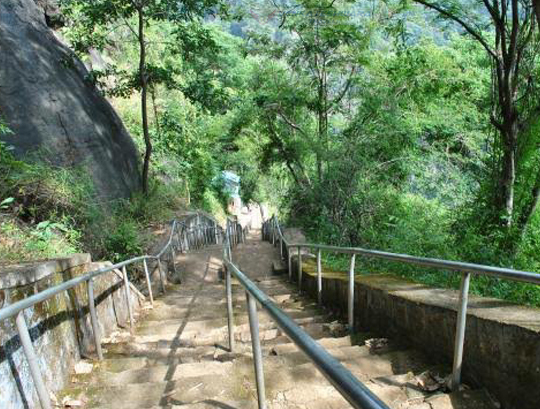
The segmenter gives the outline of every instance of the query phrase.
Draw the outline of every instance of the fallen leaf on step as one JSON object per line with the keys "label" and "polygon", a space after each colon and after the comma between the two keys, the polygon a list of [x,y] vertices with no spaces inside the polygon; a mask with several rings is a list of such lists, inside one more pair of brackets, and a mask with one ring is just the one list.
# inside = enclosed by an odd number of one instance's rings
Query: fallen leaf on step
{"label": "fallen leaf on step", "polygon": [[66,408],[74,408],[79,407],[79,408],[84,406],[84,402],[83,401],[78,399],[74,399],[68,396],[67,396],[62,399],[62,406]]}
{"label": "fallen leaf on step", "polygon": [[64,407],[68,408],[83,407],[84,405],[84,403],[82,401],[78,400],[69,400],[64,403]]}
{"label": "fallen leaf on step", "polygon": [[101,341],[103,343],[111,343],[115,342],[116,338],[120,335],[120,332],[119,331],[115,331],[112,333],[107,337],[103,337]]}
{"label": "fallen leaf on step", "polygon": [[372,354],[380,353],[380,352],[388,349],[389,345],[389,340],[386,338],[372,338],[367,340],[366,339],[365,344],[369,349]]}
{"label": "fallen leaf on step", "polygon": [[93,364],[82,361],[81,361],[75,365],[74,369],[76,374],[87,374],[92,372],[93,368]]}
{"label": "fallen leaf on step", "polygon": [[433,392],[442,389],[446,388],[447,379],[440,376],[429,371],[425,371],[416,377],[415,381],[417,386],[418,386],[425,391],[429,392]]}
{"label": "fallen leaf on step", "polygon": [[176,389],[174,389],[171,391],[163,394],[163,397],[169,397],[175,394],[176,393]]}
{"label": "fallen leaf on step", "polygon": [[332,322],[327,324],[323,324],[323,328],[328,331],[334,336],[340,336],[347,332],[347,329],[345,325],[336,320]]}

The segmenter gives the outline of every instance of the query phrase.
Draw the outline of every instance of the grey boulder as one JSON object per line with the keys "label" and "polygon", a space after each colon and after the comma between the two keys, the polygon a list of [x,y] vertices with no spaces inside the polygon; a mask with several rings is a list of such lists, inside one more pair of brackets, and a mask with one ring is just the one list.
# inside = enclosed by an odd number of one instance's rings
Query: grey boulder
{"label": "grey boulder", "polygon": [[1,135],[2,139],[14,148],[15,156],[22,157],[37,150],[39,157],[59,166],[82,166],[93,180],[97,195],[104,200],[124,198],[140,188],[141,183],[139,171],[140,162],[135,145],[112,106],[87,79],[88,72],[81,61],[77,59],[70,49],[60,41],[46,24],[44,11],[32,0],[0,0],[0,116],[12,131],[13,135]]}

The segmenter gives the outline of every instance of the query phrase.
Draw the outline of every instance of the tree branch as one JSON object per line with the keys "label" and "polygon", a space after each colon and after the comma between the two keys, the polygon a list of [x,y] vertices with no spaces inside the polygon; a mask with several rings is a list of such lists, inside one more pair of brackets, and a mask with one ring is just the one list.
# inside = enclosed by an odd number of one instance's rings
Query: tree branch
{"label": "tree branch", "polygon": [[276,113],[292,128],[296,130],[305,136],[307,136],[306,132],[296,124],[289,119],[279,108],[276,109]]}
{"label": "tree branch", "polygon": [[442,15],[455,22],[462,26],[467,32],[481,44],[490,55],[493,59],[498,59],[496,52],[492,49],[484,38],[474,29],[468,24],[460,18],[456,16],[449,11],[439,5],[433,4],[424,0],[412,0],[428,8],[436,11]]}
{"label": "tree branch", "polygon": [[350,73],[345,86],[342,90],[340,94],[333,100],[328,109],[329,112],[335,105],[339,104],[349,90],[352,83],[352,79],[354,74],[355,74],[357,67],[353,66]]}

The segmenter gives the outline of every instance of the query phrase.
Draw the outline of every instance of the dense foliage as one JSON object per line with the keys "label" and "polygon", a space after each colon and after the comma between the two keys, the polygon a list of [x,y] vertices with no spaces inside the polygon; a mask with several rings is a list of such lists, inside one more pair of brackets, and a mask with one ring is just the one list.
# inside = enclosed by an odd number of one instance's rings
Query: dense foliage
{"label": "dense foliage", "polygon": [[[528,1],[508,0],[502,9],[499,1],[441,0],[372,0],[360,3],[348,0],[238,1],[99,0],[95,1],[63,0],[66,23],[62,33],[92,69],[88,80],[110,97],[148,161],[152,152],[152,166],[147,168],[150,197],[128,205],[136,208],[152,198],[152,190],[174,187],[176,194],[189,197],[192,204],[215,212],[227,206],[219,175],[223,169],[239,173],[243,200],[271,204],[288,223],[302,226],[314,240],[335,244],[361,246],[430,257],[454,259],[540,271],[540,222],[536,207],[540,197],[539,136],[539,28]],[[474,279],[473,291],[540,306],[540,292],[532,287],[486,279]],[[392,271],[433,285],[456,286],[460,276],[365,262],[358,271]],[[137,238],[118,244],[144,218],[133,216],[111,237],[104,238],[106,248],[123,248],[125,255],[138,249]],[[103,61],[96,61],[94,49],[98,49]]]}

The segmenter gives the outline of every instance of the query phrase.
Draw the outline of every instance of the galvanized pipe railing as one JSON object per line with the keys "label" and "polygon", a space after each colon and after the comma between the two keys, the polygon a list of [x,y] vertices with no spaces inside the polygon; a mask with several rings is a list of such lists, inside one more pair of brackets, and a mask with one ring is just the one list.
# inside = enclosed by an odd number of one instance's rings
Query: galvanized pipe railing
{"label": "galvanized pipe railing", "polygon": [[315,249],[317,253],[317,284],[318,302],[322,303],[322,278],[321,255],[322,251],[341,254],[349,254],[351,257],[348,275],[348,322],[350,330],[353,330],[354,322],[354,291],[355,259],[357,255],[445,270],[461,272],[462,274],[457,311],[457,317],[452,374],[450,387],[456,390],[461,383],[461,379],[468,301],[468,297],[471,274],[483,275],[533,284],[540,285],[540,274],[536,273],[478,264],[421,257],[353,247],[343,247],[309,243],[290,243],[284,236],[276,216],[274,216],[263,224],[263,238],[269,241],[276,242],[276,235],[280,244],[288,255],[289,278],[292,279],[291,249],[298,249],[298,285],[301,289],[302,272],[302,249]]}
{"label": "galvanized pipe railing", "polygon": [[[317,368],[346,400],[356,409],[390,409],[348,370],[305,332],[241,271],[232,261],[231,250],[235,243],[235,236],[231,232],[242,228],[239,224],[233,221],[228,221],[224,239],[223,258],[226,269],[226,288],[229,334],[229,348],[232,353],[234,349],[234,327],[231,282],[233,274],[246,291],[251,338],[259,409],[266,409],[264,374],[259,332],[259,327],[256,303],[258,302],[288,337],[307,355]],[[276,232],[263,225],[262,231],[263,239],[272,239],[276,243]],[[281,235],[279,243],[285,243],[284,239]]]}
{"label": "galvanized pipe railing", "polygon": [[[98,317],[96,311],[93,281],[95,278],[110,272],[121,270],[131,330],[134,324],[133,311],[131,303],[131,284],[128,276],[127,267],[137,263],[143,263],[146,285],[151,305],[154,301],[148,265],[148,260],[156,260],[162,292],[166,292],[161,262],[168,253],[174,266],[176,251],[185,251],[202,244],[201,239],[203,232],[212,231],[214,239],[208,242],[214,241],[217,245],[222,232],[221,228],[212,218],[202,215],[206,222],[203,226],[199,221],[201,216],[197,214],[188,217],[184,223],[173,220],[169,237],[167,242],[159,253],[155,255],[146,255],[138,257],[87,273],[45,290],[0,309],[0,321],[16,316],[16,326],[26,358],[28,362],[33,381],[42,409],[52,409],[51,399],[39,368],[36,352],[30,337],[28,327],[24,315],[24,310],[84,283],[87,283],[87,290],[91,324],[96,351],[99,360],[103,359]],[[197,216],[197,225],[191,229],[187,224]]]}

